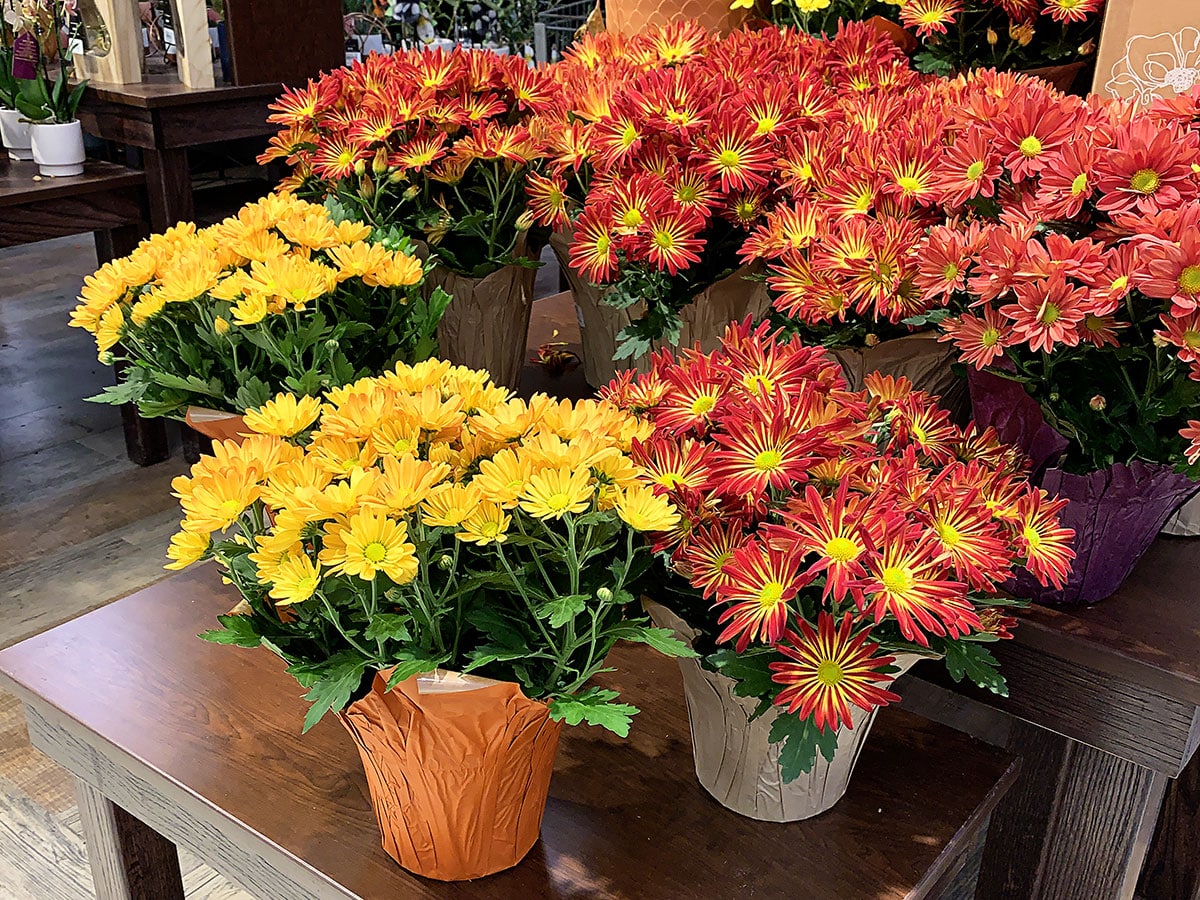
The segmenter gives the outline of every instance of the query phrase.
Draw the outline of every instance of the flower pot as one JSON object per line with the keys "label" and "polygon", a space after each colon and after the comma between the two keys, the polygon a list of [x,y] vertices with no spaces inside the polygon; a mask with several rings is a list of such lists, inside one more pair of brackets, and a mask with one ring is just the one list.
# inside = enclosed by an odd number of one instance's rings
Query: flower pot
{"label": "flower pot", "polygon": [[209,439],[218,441],[231,440],[241,443],[243,437],[250,433],[246,427],[244,417],[238,414],[201,407],[188,407],[185,416],[186,424]]}
{"label": "flower pot", "polygon": [[[609,383],[618,371],[632,368],[644,373],[650,370],[651,354],[614,361],[619,333],[645,311],[641,303],[627,309],[616,309],[603,301],[607,288],[587,283],[569,264],[570,236],[556,232],[549,239],[561,270],[565,274],[574,296],[577,316],[580,327],[585,379],[589,385],[599,388]],[[765,284],[744,278],[755,269],[743,267],[703,291],[681,311],[682,326],[677,347],[689,347],[698,341],[706,352],[716,349],[729,321],[740,321],[750,314],[759,319],[769,308],[770,303]],[[658,340],[654,349],[674,346]]]}
{"label": "flower pot", "polygon": [[85,157],[82,128],[79,121],[52,124],[40,123],[33,125],[30,132],[33,158],[43,176],[59,177],[79,175],[83,173]]}
{"label": "flower pot", "polygon": [[1200,496],[1196,496],[1182,505],[1168,520],[1162,530],[1163,534],[1181,537],[1193,537],[1200,536]]}
{"label": "flower pot", "polygon": [[[791,822],[810,818],[831,809],[846,792],[855,766],[877,712],[852,707],[853,728],[839,728],[837,750],[831,763],[819,754],[814,769],[785,784],[779,762],[780,745],[770,743],[769,735],[778,711],[774,708],[751,721],[759,701],[734,695],[734,680],[703,668],[697,659],[679,659],[688,711],[696,773],[701,785],[723,806],[749,818],[774,822]],[[656,625],[673,629],[689,646],[698,632],[664,606],[648,601],[643,603]],[[898,678],[922,657],[912,654],[897,655]]]}
{"label": "flower pot", "polygon": [[749,9],[731,10],[729,0],[605,0],[605,30],[626,35],[634,35],[656,26],[664,26],[678,21],[694,20],[707,31],[718,31],[723,37],[737,28],[748,18]]}
{"label": "flower pot", "polygon": [[[438,327],[438,339],[441,358],[472,368],[487,370],[496,383],[516,389],[525,362],[536,267],[509,265],[479,279],[463,276],[438,265],[424,282],[427,293],[439,286],[453,298]],[[537,260],[536,249],[526,249],[524,241],[519,241],[515,254]]]}
{"label": "flower pot", "polygon": [[1021,70],[1019,74],[1040,78],[1049,83],[1058,90],[1064,93],[1071,93],[1074,85],[1087,62],[1085,59],[1071,63]]}
{"label": "flower pot", "polygon": [[892,40],[903,53],[912,54],[919,46],[915,36],[900,25],[884,17],[876,15],[865,20],[866,24],[872,26],[879,34]]}
{"label": "flower pot", "polygon": [[422,876],[446,881],[479,878],[517,865],[538,839],[562,725],[550,720],[547,704],[527,699],[516,684],[440,671],[406,681],[386,692],[386,674],[376,674],[370,691],[338,715],[358,746],[385,851],[405,869]]}
{"label": "flower pot", "polygon": [[17,110],[0,108],[0,140],[8,151],[9,158],[15,161],[28,161],[33,159],[30,131],[31,125],[21,120],[23,114]]}
{"label": "flower pot", "polygon": [[996,429],[1001,441],[1016,446],[1029,457],[1032,472],[1036,474],[1049,462],[1058,461],[1070,442],[1046,423],[1037,401],[1031,397],[1020,383],[968,365],[967,378],[972,418],[981,427],[991,426]]}
{"label": "flower pot", "polygon": [[952,371],[951,365],[957,357],[957,350],[950,344],[938,341],[936,332],[923,332],[881,342],[872,347],[835,349],[831,351],[841,364],[851,390],[862,390],[865,375],[876,372],[897,377],[905,376],[912,382],[915,388],[940,398],[941,406],[949,411],[956,422],[966,418],[969,403],[966,383]]}
{"label": "flower pot", "polygon": [[1129,465],[1117,464],[1082,476],[1051,467],[1036,480],[1050,495],[1070,500],[1060,516],[1062,526],[1076,530],[1073,546],[1076,556],[1069,578],[1062,589],[1043,587],[1025,571],[1005,585],[1005,589],[1016,596],[1045,604],[1081,605],[1102,601],[1118,590],[1174,512],[1200,489],[1200,483],[1174,471],[1171,467],[1134,462]]}

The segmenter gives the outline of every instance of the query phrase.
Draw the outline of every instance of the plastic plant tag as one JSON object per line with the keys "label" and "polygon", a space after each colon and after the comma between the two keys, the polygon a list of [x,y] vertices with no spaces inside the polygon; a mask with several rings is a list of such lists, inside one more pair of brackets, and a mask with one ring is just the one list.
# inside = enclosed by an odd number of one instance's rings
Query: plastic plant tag
{"label": "plastic plant tag", "polygon": [[37,68],[40,57],[40,51],[37,40],[33,35],[27,32],[23,32],[15,36],[13,47],[12,76],[17,79],[30,80],[37,78]]}

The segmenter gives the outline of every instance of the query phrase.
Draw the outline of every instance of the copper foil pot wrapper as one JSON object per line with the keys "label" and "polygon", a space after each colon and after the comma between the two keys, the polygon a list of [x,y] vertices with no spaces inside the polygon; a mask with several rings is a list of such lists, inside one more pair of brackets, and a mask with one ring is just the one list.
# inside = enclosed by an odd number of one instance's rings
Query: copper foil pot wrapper
{"label": "copper foil pot wrapper", "polygon": [[185,415],[185,421],[193,430],[214,441],[233,440],[240,443],[250,432],[242,415],[201,407],[189,406]]}
{"label": "copper foil pot wrapper", "polygon": [[386,673],[376,674],[371,691],[338,715],[359,748],[384,850],[404,868],[421,876],[446,881],[474,879],[507,869],[519,863],[538,839],[562,725],[550,719],[547,704],[526,698],[517,684],[440,671],[408,680],[386,691]]}

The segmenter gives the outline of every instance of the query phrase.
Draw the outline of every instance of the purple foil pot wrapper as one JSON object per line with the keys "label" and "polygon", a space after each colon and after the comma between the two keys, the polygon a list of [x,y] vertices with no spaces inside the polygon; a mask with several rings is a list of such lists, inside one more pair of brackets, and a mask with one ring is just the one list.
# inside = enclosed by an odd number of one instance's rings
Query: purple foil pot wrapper
{"label": "purple foil pot wrapper", "polygon": [[995,427],[1001,440],[1018,447],[1030,457],[1034,481],[1051,495],[1070,501],[1060,515],[1061,524],[1076,531],[1072,545],[1076,555],[1070,576],[1062,589],[1041,586],[1033,576],[1023,570],[1003,587],[1014,596],[1045,604],[1078,605],[1096,603],[1115,593],[1156,538],[1168,518],[1200,488],[1199,483],[1167,466],[1142,463],[1118,464],[1083,476],[1044,466],[1059,459],[1069,442],[1045,422],[1039,406],[1021,384],[987,372],[968,368],[968,381],[974,420],[978,425]]}
{"label": "purple foil pot wrapper", "polygon": [[1199,483],[1167,466],[1146,464],[1136,461],[1129,465],[1117,464],[1082,476],[1051,467],[1037,481],[1049,494],[1070,501],[1060,515],[1062,525],[1076,531],[1072,545],[1076,555],[1071,572],[1063,588],[1044,587],[1024,569],[1005,585],[1006,592],[1044,604],[1082,605],[1102,601],[1116,592],[1154,541],[1167,519],[1200,488]]}

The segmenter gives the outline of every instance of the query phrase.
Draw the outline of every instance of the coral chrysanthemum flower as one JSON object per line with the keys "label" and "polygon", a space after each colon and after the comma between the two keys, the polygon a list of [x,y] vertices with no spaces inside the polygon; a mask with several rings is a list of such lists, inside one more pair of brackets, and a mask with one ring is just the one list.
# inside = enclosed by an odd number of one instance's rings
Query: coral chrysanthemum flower
{"label": "coral chrysanthemum flower", "polygon": [[1100,154],[1096,163],[1096,186],[1101,195],[1096,208],[1114,215],[1127,212],[1151,213],[1178,207],[1183,201],[1197,198],[1198,189],[1192,164],[1198,157],[1200,141],[1195,132],[1185,132],[1163,127],[1147,118],[1138,118],[1116,133],[1114,147]]}
{"label": "coral chrysanthemum flower", "polygon": [[1186,458],[1189,464],[1195,464],[1200,458],[1200,421],[1194,420],[1189,420],[1186,427],[1180,430],[1180,434],[1185,440],[1189,441],[1189,445],[1185,452]]}
{"label": "coral chrysanthemum flower", "polygon": [[1194,309],[1183,316],[1161,315],[1160,320],[1164,328],[1155,332],[1155,336],[1178,348],[1177,356],[1182,362],[1189,363],[1200,362],[1200,309]]}
{"label": "coral chrysanthemum flower", "polygon": [[994,121],[995,132],[1000,139],[1000,152],[1005,153],[1004,161],[1015,183],[1034,176],[1047,166],[1053,152],[1072,139],[1079,124],[1078,110],[1055,100],[1051,94],[1029,88],[1024,94],[1014,98],[1012,105]]}
{"label": "coral chrysanthemum flower", "polygon": [[956,15],[962,11],[962,4],[957,0],[910,0],[900,9],[900,19],[904,25],[915,28],[918,37],[927,37],[933,34],[947,34],[947,27],[956,21]]}
{"label": "coral chrysanthemum flower", "polygon": [[728,582],[717,589],[718,603],[727,605],[718,618],[718,623],[726,626],[716,640],[720,643],[735,639],[735,649],[741,654],[754,639],[769,644],[775,643],[783,637],[788,625],[789,603],[801,588],[811,582],[812,577],[798,574],[803,555],[794,548],[778,549],[754,540],[736,551],[724,570]]}
{"label": "coral chrysanthemum flower", "polygon": [[1024,552],[1026,569],[1045,584],[1061,587],[1069,573],[1075,554],[1070,545],[1074,535],[1074,530],[1058,525],[1058,514],[1069,504],[1067,499],[1052,499],[1039,487],[1022,498],[1017,502],[1016,513],[1017,544]]}
{"label": "coral chrysanthemum flower", "polygon": [[889,615],[895,619],[904,637],[923,646],[929,646],[928,635],[950,635],[954,637],[978,628],[978,617],[965,596],[966,584],[939,577],[944,573],[937,561],[943,552],[937,541],[929,534],[915,540],[898,528],[885,538],[879,554],[869,565],[869,576],[861,585],[867,599],[865,611],[872,615],[877,623]]}
{"label": "coral chrysanthemum flower", "polygon": [[1086,289],[1072,285],[1062,275],[1049,279],[1039,279],[1015,286],[1016,302],[1002,307],[1000,311],[1011,320],[1013,329],[1034,351],[1043,350],[1049,353],[1056,344],[1075,346],[1079,341],[1077,327],[1087,314],[1084,305],[1088,293]]}
{"label": "coral chrysanthemum flower", "polygon": [[1045,8],[1041,14],[1048,15],[1056,22],[1063,23],[1077,23],[1086,21],[1088,17],[1100,10],[1103,4],[1103,0],[1045,0]]}
{"label": "coral chrysanthemum flower", "polygon": [[1200,235],[1193,230],[1185,230],[1176,244],[1145,240],[1141,241],[1142,270],[1135,275],[1134,280],[1138,289],[1148,296],[1160,299],[1171,299],[1173,308],[1182,313],[1200,306]]}
{"label": "coral chrysanthemum flower", "polygon": [[352,516],[345,524],[333,523],[327,526],[319,558],[322,564],[330,567],[335,571],[368,580],[381,573],[397,584],[407,583],[417,575],[418,566],[414,545],[408,542],[406,523],[394,520],[384,515],[365,510]]}
{"label": "coral chrysanthemum flower", "polygon": [[1095,194],[1095,165],[1097,154],[1095,144],[1089,140],[1077,140],[1064,145],[1057,154],[1050,158],[1040,175],[1038,186],[1038,200],[1046,216],[1052,218],[1072,219],[1079,215],[1085,202]]}
{"label": "coral chrysanthemum flower", "polygon": [[852,615],[846,612],[838,626],[834,617],[823,611],[817,617],[817,630],[802,619],[799,624],[800,634],[791,634],[776,648],[791,661],[770,663],[773,681],[784,686],[774,701],[804,721],[810,717],[819,730],[836,730],[842,726],[853,728],[851,704],[867,712],[899,700],[900,696],[882,687],[893,680],[893,676],[880,670],[894,662],[894,656],[876,655],[877,645],[868,642],[869,629],[852,636]]}
{"label": "coral chrysanthemum flower", "polygon": [[705,243],[700,239],[701,223],[693,213],[682,209],[679,213],[670,213],[656,216],[647,222],[647,258],[649,262],[673,275],[692,264],[699,263],[701,259],[699,254]]}
{"label": "coral chrysanthemum flower", "polygon": [[1002,174],[1002,169],[999,156],[981,127],[973,126],[944,151],[942,158],[937,165],[934,183],[944,202],[956,207],[975,197],[993,197],[996,184]]}
{"label": "coral chrysanthemum flower", "polygon": [[982,318],[969,314],[965,314],[945,320],[941,325],[945,333],[939,340],[952,340],[960,352],[961,360],[981,370],[994,362],[1004,354],[1004,348],[1020,341],[1020,337],[1014,332],[1010,323],[993,306],[984,306]]}

